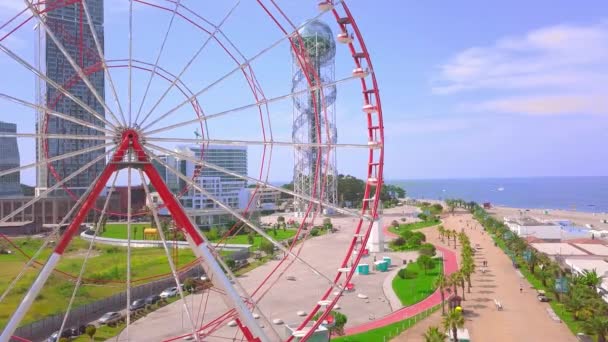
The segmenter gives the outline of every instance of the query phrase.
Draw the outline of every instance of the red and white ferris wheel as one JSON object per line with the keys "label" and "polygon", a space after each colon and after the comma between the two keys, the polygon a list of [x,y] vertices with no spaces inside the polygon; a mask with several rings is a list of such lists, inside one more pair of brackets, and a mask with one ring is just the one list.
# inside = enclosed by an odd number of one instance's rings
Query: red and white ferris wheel
{"label": "red and white ferris wheel", "polygon": [[[324,1],[307,4],[269,0],[245,1],[143,0],[107,1],[85,0],[22,0],[0,9],[0,67],[7,76],[0,81],[0,121],[17,122],[17,131],[0,131],[0,139],[17,139],[21,157],[16,165],[0,170],[0,179],[29,175],[37,180],[36,194],[9,210],[2,209],[1,223],[14,222],[42,201],[63,196],[71,201],[37,249],[25,256],[23,269],[10,277],[0,297],[0,305],[12,312],[2,331],[0,341],[20,340],[15,332],[55,276],[73,285],[64,307],[56,309],[63,315],[58,332],[69,326],[83,286],[116,286],[125,291],[124,311],[129,312],[132,288],[148,280],[171,276],[181,298],[182,319],[162,321],[168,327],[157,340],[193,339],[199,341],[225,338],[251,341],[306,340],[331,319],[330,313],[345,295],[376,221],[382,183],[384,135],[379,90],[370,56],[354,18],[345,1]],[[172,255],[176,242],[157,229],[170,273],[143,277],[132,274],[132,251],[138,247],[131,228],[142,215],[149,216],[157,228],[168,217],[196,258],[184,266]],[[255,276],[235,277],[221,252],[228,237],[248,231],[272,243],[280,256],[258,268]],[[124,278],[107,281],[90,279],[96,245],[101,244],[100,229],[109,220],[120,220],[126,225]],[[301,205],[292,240],[279,241],[254,214],[259,210],[258,196],[269,188]],[[328,200],[326,184],[338,175],[330,162],[337,156],[366,179],[359,209],[348,209]],[[323,220],[323,210],[333,212],[347,223],[321,263],[306,251],[314,243],[309,228]],[[218,195],[213,181],[201,176],[206,172],[251,186],[250,195],[241,207]],[[255,172],[242,172],[207,156],[215,145],[247,151],[248,164]],[[74,272],[60,267],[85,220],[91,222],[86,252]],[[309,171],[300,181],[311,189],[307,194],[272,184],[268,179],[283,179],[297,167],[296,155],[307,155]],[[206,215],[205,211],[231,216],[234,223],[220,238],[208,239],[208,234],[193,217]],[[195,300],[182,289],[182,271],[200,265],[211,284]],[[293,324],[289,334],[274,319],[285,310],[298,311],[297,319],[283,316]],[[139,340],[129,314],[119,340]],[[324,52],[336,57],[331,77],[323,75]],[[113,207],[110,202],[119,184],[124,184],[126,200]],[[309,118],[305,140],[293,133],[301,117]],[[145,197],[146,208],[135,206],[135,186]],[[204,199],[199,208],[186,202],[194,192]],[[284,281],[293,273],[307,281]],[[311,24],[331,28],[314,33]],[[333,106],[345,113],[336,121]],[[27,286],[25,293],[15,294],[17,287]],[[14,241],[3,236],[3,244]]]}

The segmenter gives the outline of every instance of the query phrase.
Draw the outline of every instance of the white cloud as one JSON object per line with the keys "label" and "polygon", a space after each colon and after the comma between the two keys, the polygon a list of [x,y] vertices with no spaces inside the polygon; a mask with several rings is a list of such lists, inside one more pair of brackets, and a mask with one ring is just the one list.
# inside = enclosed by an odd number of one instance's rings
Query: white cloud
{"label": "white cloud", "polygon": [[[593,113],[608,113],[604,100],[593,94],[607,91],[608,80],[608,21],[594,25],[584,26],[560,25],[543,28],[529,32],[523,36],[503,38],[488,46],[469,48],[457,54],[439,68],[439,74],[434,81],[432,91],[437,94],[451,94],[471,91],[490,90],[501,93],[502,98],[483,102],[473,106],[480,109],[534,114]],[[517,92],[526,92],[527,96],[516,96]],[[538,92],[541,95],[530,95]]]}
{"label": "white cloud", "polygon": [[471,110],[483,112],[514,113],[525,113],[534,115],[573,114],[581,113],[592,114],[601,114],[608,113],[608,98],[603,94],[565,94],[561,95],[553,94],[546,95],[524,96],[515,96],[481,102],[464,106],[467,110]]}

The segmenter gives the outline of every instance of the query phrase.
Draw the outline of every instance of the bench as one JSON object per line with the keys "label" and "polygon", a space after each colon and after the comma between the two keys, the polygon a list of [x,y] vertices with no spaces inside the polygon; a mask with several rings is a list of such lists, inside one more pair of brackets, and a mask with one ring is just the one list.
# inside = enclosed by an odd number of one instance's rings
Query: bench
{"label": "bench", "polygon": [[499,311],[503,309],[503,307],[501,303],[496,299],[494,299],[494,302],[496,306],[497,310],[499,310]]}

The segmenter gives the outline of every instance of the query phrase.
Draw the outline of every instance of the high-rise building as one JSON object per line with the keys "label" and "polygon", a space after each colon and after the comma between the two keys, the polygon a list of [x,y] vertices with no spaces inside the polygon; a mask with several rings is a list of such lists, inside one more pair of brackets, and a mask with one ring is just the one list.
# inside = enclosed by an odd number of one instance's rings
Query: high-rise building
{"label": "high-rise building", "polygon": [[[61,5],[54,9],[46,12],[45,23],[67,51],[70,56],[84,70],[100,61],[92,33],[83,10],[81,1],[70,5]],[[52,39],[43,29],[39,28],[40,37],[39,60],[44,68],[47,77],[59,84],[102,116],[105,116],[104,109],[84,82],[78,77],[76,72],[66,57]],[[44,164],[37,169],[37,194],[57,183],[57,179],[62,179],[78,170],[82,166],[103,154],[105,150],[101,149],[96,151],[83,154],[51,163],[54,173]],[[48,108],[94,124],[100,127],[105,126],[101,121],[51,86],[42,82],[39,87],[40,91],[40,102]],[[50,139],[39,141],[37,145],[37,159],[40,160],[88,148],[102,143],[101,141],[68,139]],[[89,135],[103,135],[99,131],[52,116],[40,112],[37,127],[38,133]],[[80,194],[88,188],[105,167],[105,161],[101,160],[87,170],[67,182],[64,186],[76,194]],[[98,38],[103,47],[104,31],[103,0],[85,0]],[[104,99],[104,73],[100,67],[99,71],[89,74],[88,78],[98,94]],[[46,2],[47,7],[65,1],[51,0]],[[51,195],[62,196],[67,193],[63,190],[57,190]]]}
{"label": "high-rise building", "polygon": [[[0,137],[0,171],[2,171],[18,167],[20,166],[20,157],[16,137]],[[0,177],[0,197],[15,196],[20,196],[22,193],[20,182],[20,172],[16,172]],[[16,133],[16,124],[4,122],[0,121],[0,133]]]}
{"label": "high-rise building", "polygon": [[[224,203],[233,209],[240,211],[246,207],[250,194],[246,187],[247,182],[241,178],[206,167],[200,167],[192,161],[170,155],[159,156],[162,161],[189,178],[215,198]],[[187,183],[178,178],[173,171],[167,169],[155,161],[155,166],[171,191],[176,194],[181,194],[179,199],[186,212],[195,219],[196,224],[202,227],[210,227],[216,225],[222,225],[235,220],[233,216],[229,214],[216,203],[201,192],[191,187],[187,187]],[[203,161],[213,164],[243,176],[247,176],[247,148],[240,146],[209,145],[203,148],[197,145],[193,146],[181,146],[175,149],[177,153],[198,159],[202,157]],[[160,211],[166,215],[166,211]]]}

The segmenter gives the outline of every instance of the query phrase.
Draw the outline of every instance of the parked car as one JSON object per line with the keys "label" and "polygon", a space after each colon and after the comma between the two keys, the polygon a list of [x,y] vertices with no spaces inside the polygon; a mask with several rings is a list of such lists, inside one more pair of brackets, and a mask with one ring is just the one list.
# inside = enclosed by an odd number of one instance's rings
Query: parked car
{"label": "parked car", "polygon": [[160,297],[163,298],[173,297],[177,295],[178,291],[177,287],[172,287],[166,289],[160,293]]}
{"label": "parked car", "polygon": [[49,342],[56,342],[61,338],[68,338],[72,337],[72,333],[71,329],[65,329],[59,337],[59,331],[54,332],[46,341]]}
{"label": "parked car", "polygon": [[130,312],[131,311],[134,311],[139,310],[145,308],[146,303],[145,299],[138,299],[134,301],[133,301],[129,307]]}
{"label": "parked car", "polygon": [[543,290],[538,290],[537,293],[537,299],[541,302],[549,302],[549,298],[546,295],[545,291]]}
{"label": "parked car", "polygon": [[108,312],[105,314],[98,320],[99,324],[103,324],[101,325],[108,324],[112,324],[120,322],[122,319],[122,314],[118,312]]}
{"label": "parked car", "polygon": [[160,302],[161,297],[158,295],[150,295],[152,296],[148,296],[145,300],[145,304],[147,305],[151,305],[156,304],[159,300]]}

